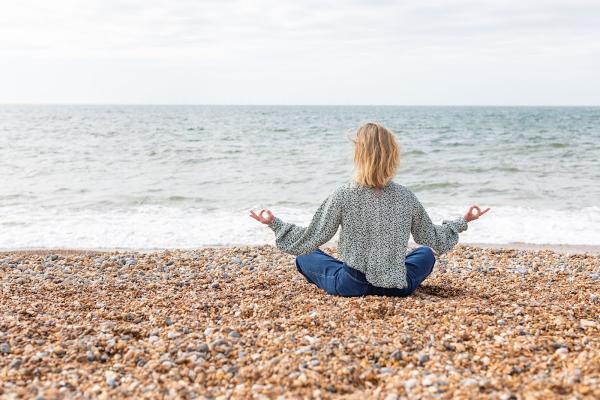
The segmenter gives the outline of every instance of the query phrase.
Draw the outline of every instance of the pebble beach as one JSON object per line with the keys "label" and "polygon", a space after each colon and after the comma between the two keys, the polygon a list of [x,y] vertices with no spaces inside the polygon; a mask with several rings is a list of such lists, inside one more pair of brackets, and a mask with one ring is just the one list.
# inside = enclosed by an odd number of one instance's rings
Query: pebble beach
{"label": "pebble beach", "polygon": [[[409,298],[362,297],[346,298],[330,296],[305,281],[295,268],[294,257],[269,245],[144,252],[38,251],[0,253],[0,399],[114,398],[283,399],[490,399],[600,399],[600,255],[596,253],[572,254],[541,250],[483,248],[461,245],[439,258],[429,279]],[[339,258],[333,246],[323,249]]]}

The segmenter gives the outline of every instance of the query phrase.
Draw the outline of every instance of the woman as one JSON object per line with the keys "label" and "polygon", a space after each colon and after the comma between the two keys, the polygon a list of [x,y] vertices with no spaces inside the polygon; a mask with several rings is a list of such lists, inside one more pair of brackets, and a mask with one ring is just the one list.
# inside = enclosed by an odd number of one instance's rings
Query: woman
{"label": "woman", "polygon": [[[280,250],[298,256],[295,261],[298,270],[309,281],[330,294],[344,296],[380,295],[395,296],[409,296],[432,271],[435,261],[435,256],[431,248],[441,254],[450,250],[458,241],[458,234],[467,229],[467,223],[488,212],[489,208],[483,211],[478,206],[471,206],[464,217],[434,225],[417,197],[407,188],[392,181],[399,166],[399,148],[395,136],[380,124],[368,123],[359,128],[353,141],[355,145],[354,159],[356,174],[353,180],[338,187],[326,198],[317,210],[308,228],[284,222],[265,208],[258,215],[252,210],[251,217],[269,226],[275,233],[277,246]],[[341,229],[338,246],[342,261],[338,260],[317,248],[331,239],[341,224]],[[424,245],[405,255],[410,233],[418,244]]]}

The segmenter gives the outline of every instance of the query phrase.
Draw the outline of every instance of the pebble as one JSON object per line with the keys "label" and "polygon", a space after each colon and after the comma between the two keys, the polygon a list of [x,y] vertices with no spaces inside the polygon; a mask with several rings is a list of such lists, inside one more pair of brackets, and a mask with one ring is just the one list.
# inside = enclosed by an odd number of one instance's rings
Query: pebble
{"label": "pebble", "polygon": [[234,257],[230,260],[233,260],[231,261],[237,264],[242,264],[242,262],[240,258],[238,257]]}
{"label": "pebble", "polygon": [[560,347],[562,348],[558,348],[555,352],[555,354],[560,355],[564,355],[568,354],[568,349],[564,347]]}
{"label": "pebble", "polygon": [[594,321],[582,319],[581,321],[580,319],[580,326],[583,328],[587,328],[596,327],[597,323]]}
{"label": "pebble", "polygon": [[412,378],[405,381],[403,385],[407,392],[409,392],[415,387],[418,385],[418,381],[416,379]]}
{"label": "pebble", "polygon": [[17,357],[10,363],[9,368],[13,369],[17,369],[21,366],[23,362],[22,358],[18,357]]}
{"label": "pebble", "polygon": [[208,352],[209,350],[209,346],[205,343],[203,343],[198,346],[198,351],[204,353]]}
{"label": "pebble", "polygon": [[105,374],[105,376],[106,382],[109,387],[113,389],[116,387],[117,387],[116,375],[111,371],[107,371]]}
{"label": "pebble", "polygon": [[469,386],[478,385],[478,381],[476,379],[470,378],[465,378],[467,379],[463,379],[460,383],[464,386]]}
{"label": "pebble", "polygon": [[434,382],[433,378],[429,376],[427,376],[422,380],[422,384],[425,386],[431,386]]}
{"label": "pebble", "polygon": [[0,354],[2,354],[7,355],[11,353],[11,348],[10,344],[6,342],[2,342],[1,344],[0,342]]}

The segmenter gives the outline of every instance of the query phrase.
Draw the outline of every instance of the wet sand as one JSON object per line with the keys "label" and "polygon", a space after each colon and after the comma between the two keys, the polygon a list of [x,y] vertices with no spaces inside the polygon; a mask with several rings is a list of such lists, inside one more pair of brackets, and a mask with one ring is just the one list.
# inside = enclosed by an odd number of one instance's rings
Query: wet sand
{"label": "wet sand", "polygon": [[[410,298],[344,298],[329,296],[304,280],[295,270],[294,257],[269,246],[253,246],[145,252],[123,251],[116,252],[39,250],[5,252],[0,255],[0,398],[244,398],[369,398],[390,400],[404,398],[492,398],[497,399],[600,398],[600,254],[587,248],[585,252],[486,248],[459,245],[450,253],[438,259],[433,273]],[[323,249],[338,257],[333,247]]]}

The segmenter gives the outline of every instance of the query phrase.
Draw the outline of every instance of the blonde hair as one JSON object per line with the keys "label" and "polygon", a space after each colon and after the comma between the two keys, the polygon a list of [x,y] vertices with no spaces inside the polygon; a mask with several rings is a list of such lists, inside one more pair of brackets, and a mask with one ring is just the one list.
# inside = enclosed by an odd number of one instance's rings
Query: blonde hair
{"label": "blonde hair", "polygon": [[358,128],[356,135],[352,140],[355,144],[354,161],[356,172],[354,179],[356,183],[364,186],[376,188],[381,188],[387,185],[394,177],[398,169],[400,160],[400,150],[395,135],[384,127],[379,124],[370,122],[363,125]]}

